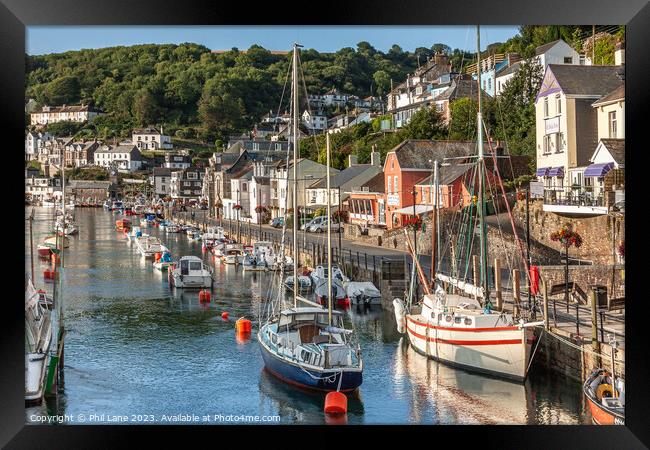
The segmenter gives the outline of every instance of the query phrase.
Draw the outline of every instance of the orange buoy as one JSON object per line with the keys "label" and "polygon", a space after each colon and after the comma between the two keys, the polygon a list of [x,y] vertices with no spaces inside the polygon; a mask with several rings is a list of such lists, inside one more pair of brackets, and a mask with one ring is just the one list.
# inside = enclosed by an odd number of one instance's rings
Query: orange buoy
{"label": "orange buoy", "polygon": [[346,296],[345,298],[341,299],[339,299],[337,303],[338,303],[339,306],[346,307],[350,306],[350,301],[349,297]]}
{"label": "orange buoy", "polygon": [[345,414],[347,411],[347,399],[346,395],[341,392],[335,391],[327,393],[325,400],[325,405],[324,410],[326,414]]}
{"label": "orange buoy", "polygon": [[154,255],[155,262],[158,262],[160,259],[162,255],[162,253],[160,252],[156,252]]}
{"label": "orange buoy", "polygon": [[235,327],[237,334],[246,334],[251,333],[252,327],[251,321],[245,318],[246,317],[241,317],[236,321],[235,326]]}
{"label": "orange buoy", "polygon": [[51,261],[54,265],[55,264],[58,262],[58,255],[56,253],[52,253],[51,256]]}
{"label": "orange buoy", "polygon": [[223,313],[222,311],[221,318],[224,320],[228,320],[229,316],[229,313],[226,311],[224,311]]}
{"label": "orange buoy", "polygon": [[202,302],[210,302],[211,296],[210,292],[207,290],[204,289],[199,292],[199,300]]}

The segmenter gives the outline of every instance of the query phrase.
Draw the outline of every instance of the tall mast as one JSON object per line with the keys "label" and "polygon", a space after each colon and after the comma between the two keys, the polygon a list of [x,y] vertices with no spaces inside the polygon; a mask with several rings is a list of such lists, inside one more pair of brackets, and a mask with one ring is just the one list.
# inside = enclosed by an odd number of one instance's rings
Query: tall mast
{"label": "tall mast", "polygon": [[328,287],[328,320],[329,326],[332,326],[332,271],[331,260],[332,256],[331,241],[331,203],[330,198],[331,194],[330,187],[330,134],[326,132],[326,149],[327,157],[326,155],[327,166],[326,170],[327,190],[327,215],[328,219],[327,236],[327,261],[328,275],[327,279]]}
{"label": "tall mast", "polygon": [[480,235],[480,252],[481,268],[480,273],[481,283],[484,293],[484,303],[489,302],[488,281],[488,271],[486,242],[486,233],[484,221],[485,211],[485,203],[483,197],[484,158],[483,151],[483,138],[482,129],[483,123],[482,116],[481,81],[480,31],[480,25],[477,25],[477,71],[478,93],[477,133],[478,157],[478,181],[479,185],[478,194],[478,201],[480,202],[478,210],[478,220]]}
{"label": "tall mast", "polygon": [[297,177],[297,168],[299,151],[298,136],[298,109],[299,105],[298,98],[298,72],[297,68],[298,62],[298,52],[299,44],[294,43],[293,52],[292,93],[293,91],[293,115],[292,124],[293,128],[292,132],[293,138],[293,190],[292,194],[293,212],[293,229],[292,231],[294,256],[293,273],[294,287],[293,291],[294,307],[298,306],[297,305],[298,273],[299,257],[297,249],[298,210],[297,205],[297,192],[298,188]]}
{"label": "tall mast", "polygon": [[438,165],[438,161],[437,158],[434,163],[433,185],[430,187],[433,189],[432,196],[433,203],[432,218],[432,239],[431,262],[431,280],[432,286],[435,290],[435,281],[437,257],[438,245],[437,239],[439,235],[438,212],[438,192],[439,188]]}

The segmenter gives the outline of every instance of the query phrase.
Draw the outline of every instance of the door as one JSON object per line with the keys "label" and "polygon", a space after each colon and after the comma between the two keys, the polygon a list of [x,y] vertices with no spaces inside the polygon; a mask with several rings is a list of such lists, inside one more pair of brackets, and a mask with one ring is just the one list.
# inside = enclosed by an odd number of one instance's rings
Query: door
{"label": "door", "polygon": [[181,263],[181,275],[188,275],[189,273],[189,261],[185,260],[182,260]]}

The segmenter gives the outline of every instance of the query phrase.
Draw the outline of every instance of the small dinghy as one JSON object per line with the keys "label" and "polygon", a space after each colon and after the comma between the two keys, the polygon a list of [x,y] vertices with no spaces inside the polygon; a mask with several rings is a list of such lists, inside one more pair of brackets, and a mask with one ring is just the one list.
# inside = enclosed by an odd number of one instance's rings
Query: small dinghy
{"label": "small dinghy", "polygon": [[[303,291],[311,289],[312,285],[311,279],[308,276],[298,275],[299,290]],[[294,289],[294,278],[292,275],[287,277],[284,283],[287,289]]]}

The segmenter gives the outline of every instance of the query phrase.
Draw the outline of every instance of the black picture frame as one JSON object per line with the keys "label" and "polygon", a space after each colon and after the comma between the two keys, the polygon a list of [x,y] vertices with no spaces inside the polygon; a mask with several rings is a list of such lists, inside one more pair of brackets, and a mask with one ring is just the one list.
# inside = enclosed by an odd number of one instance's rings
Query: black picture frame
{"label": "black picture frame", "polygon": [[[185,445],[196,442],[197,436],[207,438],[209,445],[238,445],[232,441],[226,443],[225,434],[242,439],[247,446],[256,438],[263,442],[322,443],[326,445],[346,444],[350,435],[361,431],[370,436],[393,437],[397,446],[444,445],[477,445],[490,448],[566,448],[571,449],[618,448],[622,449],[643,448],[650,443],[646,406],[649,402],[646,321],[650,316],[645,285],[645,215],[642,206],[646,201],[643,171],[647,171],[643,159],[648,141],[644,135],[650,115],[647,83],[650,78],[648,51],[650,40],[650,5],[644,0],[630,0],[623,4],[609,0],[522,2],[518,0],[431,2],[375,0],[371,2],[326,2],[309,8],[305,5],[238,3],[221,4],[198,0],[175,2],[167,0],[118,1],[32,0],[1,0],[0,7],[0,108],[6,145],[4,155],[10,159],[3,165],[5,212],[3,272],[10,274],[17,266],[17,275],[5,275],[5,294],[2,302],[0,352],[0,445],[9,448],[99,448],[132,447],[141,439],[151,445],[155,441],[168,442],[171,433],[177,434]],[[609,427],[587,426],[435,426],[361,426],[332,428],[309,426],[298,427],[301,437],[293,439],[285,427],[266,426],[259,432],[240,426],[65,426],[25,425],[24,412],[23,295],[19,279],[24,263],[13,263],[13,257],[24,258],[24,244],[11,245],[17,219],[12,213],[24,210],[19,160],[23,161],[20,149],[24,146],[25,27],[31,25],[143,25],[163,25],[309,24],[356,25],[464,25],[478,23],[485,25],[528,24],[627,24],[626,39],[627,176],[629,205],[626,234],[632,241],[626,247],[627,274],[626,363],[626,425]],[[314,434],[327,431],[334,439],[329,443]]]}

